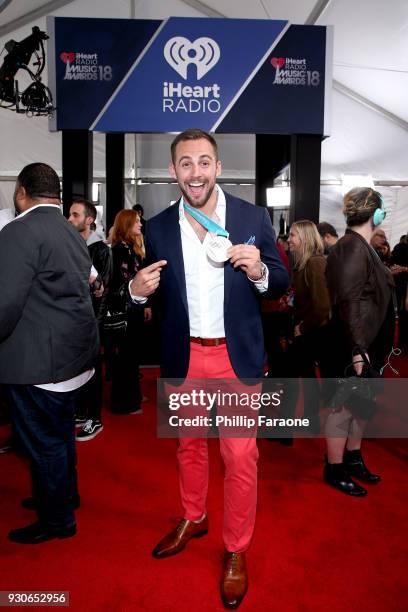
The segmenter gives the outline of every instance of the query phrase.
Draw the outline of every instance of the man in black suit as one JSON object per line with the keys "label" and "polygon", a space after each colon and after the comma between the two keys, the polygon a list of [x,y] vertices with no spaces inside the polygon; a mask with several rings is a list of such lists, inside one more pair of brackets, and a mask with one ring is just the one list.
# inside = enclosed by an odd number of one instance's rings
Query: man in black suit
{"label": "man in black suit", "polygon": [[[161,374],[165,378],[210,379],[262,378],[265,355],[259,301],[260,295],[280,295],[287,289],[288,276],[277,251],[270,218],[265,208],[252,205],[226,193],[215,183],[222,170],[216,142],[210,134],[197,129],[190,129],[176,136],[171,146],[170,172],[177,181],[182,195],[178,202],[147,222],[146,233],[146,253],[154,263],[138,272],[129,287],[133,299],[140,304],[157,290],[162,303],[162,329]],[[248,585],[245,555],[250,543],[255,525],[258,451],[255,438],[220,436],[220,447],[225,466],[223,535],[225,551],[221,588],[222,601],[227,608],[237,608],[245,595]],[[182,552],[190,540],[206,534],[208,529],[206,498],[208,483],[208,463],[207,440],[198,435],[195,439],[180,436],[178,452],[179,481],[184,517],[175,530],[166,535],[153,550],[153,557],[160,559]]]}
{"label": "man in black suit", "polygon": [[[97,294],[96,290],[91,290],[93,308],[99,327],[102,342],[103,342],[102,329],[103,320],[107,313],[108,307],[108,293],[112,275],[112,259],[110,249],[91,227],[95,223],[97,216],[97,209],[91,202],[84,198],[75,198],[70,208],[68,220],[76,229],[85,240],[92,263],[95,268],[102,283],[101,294]],[[82,425],[81,430],[76,436],[77,441],[85,441],[93,439],[103,430],[102,417],[103,382],[102,377],[102,359],[99,355],[95,368],[95,374],[88,384],[82,388],[79,403],[79,414],[77,414],[76,423]]]}
{"label": "man in black suit", "polygon": [[18,176],[14,196],[14,204],[19,215],[0,232],[0,376],[0,383],[6,384],[12,407],[12,419],[15,430],[30,461],[33,484],[34,503],[39,519],[32,525],[10,531],[8,538],[17,543],[38,543],[55,538],[63,538],[76,535],[74,508],[78,503],[74,430],[74,406],[77,389],[91,379],[99,341],[88,285],[91,263],[85,243],[79,234],[61,214],[59,197],[60,185],[58,176],[50,166],[40,163],[27,165]]}

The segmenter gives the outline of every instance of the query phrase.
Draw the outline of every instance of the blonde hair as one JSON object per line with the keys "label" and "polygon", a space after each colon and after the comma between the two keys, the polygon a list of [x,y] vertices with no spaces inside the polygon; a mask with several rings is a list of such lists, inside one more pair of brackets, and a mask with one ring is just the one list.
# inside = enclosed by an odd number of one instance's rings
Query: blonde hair
{"label": "blonde hair", "polygon": [[315,255],[324,255],[324,244],[315,224],[308,220],[302,220],[292,223],[291,229],[296,228],[299,235],[300,245],[300,249],[294,252],[295,268],[299,270],[304,268],[311,257]]}
{"label": "blonde hair", "polygon": [[343,212],[346,218],[346,222],[348,226],[352,227],[357,225],[361,225],[368,221],[377,208],[382,208],[382,198],[380,193],[368,187],[363,187],[361,188],[353,188],[344,196],[343,203]]}
{"label": "blonde hair", "polygon": [[136,221],[140,219],[139,215],[134,210],[128,209],[123,209],[116,215],[112,232],[112,246],[118,243],[123,242],[131,246],[133,250],[141,259],[145,259],[145,252],[143,235],[137,236],[135,237],[132,232],[133,227]]}

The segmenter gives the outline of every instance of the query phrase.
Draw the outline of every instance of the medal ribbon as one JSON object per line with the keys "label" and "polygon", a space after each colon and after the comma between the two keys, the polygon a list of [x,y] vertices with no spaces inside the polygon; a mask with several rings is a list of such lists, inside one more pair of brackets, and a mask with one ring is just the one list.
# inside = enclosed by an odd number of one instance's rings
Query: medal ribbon
{"label": "medal ribbon", "polygon": [[183,200],[184,211],[186,211],[205,228],[210,232],[215,234],[219,236],[229,237],[229,233],[223,228],[218,224],[203,213],[189,205]]}

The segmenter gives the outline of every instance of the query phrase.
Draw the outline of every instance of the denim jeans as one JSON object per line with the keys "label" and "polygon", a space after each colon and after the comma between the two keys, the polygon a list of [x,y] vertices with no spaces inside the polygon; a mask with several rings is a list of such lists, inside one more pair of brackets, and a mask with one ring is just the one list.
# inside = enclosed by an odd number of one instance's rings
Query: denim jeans
{"label": "denim jeans", "polygon": [[77,487],[76,456],[74,422],[76,390],[62,393],[52,392],[29,385],[8,385],[11,403],[13,424],[17,435],[30,462],[34,496],[37,503],[39,520],[52,528],[67,527],[75,524],[75,519],[71,499],[78,494]]}

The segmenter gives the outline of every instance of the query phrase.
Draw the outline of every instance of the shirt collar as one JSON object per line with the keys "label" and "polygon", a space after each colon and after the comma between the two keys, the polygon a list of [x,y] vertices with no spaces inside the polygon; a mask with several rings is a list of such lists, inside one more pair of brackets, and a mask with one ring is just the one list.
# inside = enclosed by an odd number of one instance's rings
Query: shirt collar
{"label": "shirt collar", "polygon": [[26,215],[30,212],[38,208],[43,207],[51,207],[58,208],[61,213],[62,213],[61,209],[59,205],[53,204],[39,204],[29,208],[20,214],[11,221],[15,221],[19,219],[20,219]]}
{"label": "shirt collar", "polygon": [[90,246],[100,241],[101,241],[101,239],[99,235],[94,231],[91,231],[90,235],[86,241],[87,246]]}

